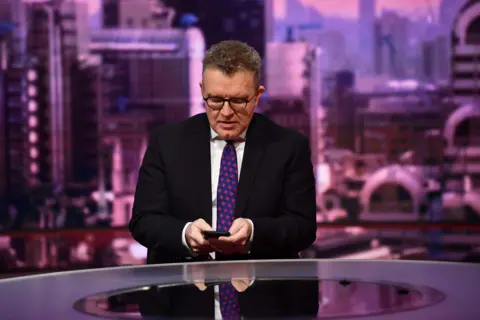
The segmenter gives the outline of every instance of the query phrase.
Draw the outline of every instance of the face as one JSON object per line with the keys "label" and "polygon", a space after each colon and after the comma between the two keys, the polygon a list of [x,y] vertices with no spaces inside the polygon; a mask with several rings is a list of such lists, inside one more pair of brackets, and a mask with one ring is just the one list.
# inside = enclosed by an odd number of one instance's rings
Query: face
{"label": "face", "polygon": [[222,108],[218,110],[213,109],[206,104],[206,111],[208,119],[212,128],[219,136],[232,139],[240,136],[247,128],[253,116],[255,108],[259,100],[265,89],[261,86],[257,87],[255,81],[254,73],[249,71],[240,71],[232,75],[228,75],[217,69],[211,69],[207,68],[203,74],[203,80],[200,84],[204,98],[212,97],[217,98],[232,99],[236,100],[240,99],[244,99],[248,101],[246,107],[240,110],[233,109],[228,102],[225,102]]}

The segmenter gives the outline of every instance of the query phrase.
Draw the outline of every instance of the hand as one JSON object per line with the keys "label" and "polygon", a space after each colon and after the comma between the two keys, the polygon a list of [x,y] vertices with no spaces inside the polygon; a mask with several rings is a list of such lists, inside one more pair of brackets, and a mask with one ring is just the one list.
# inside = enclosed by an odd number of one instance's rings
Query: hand
{"label": "hand", "polygon": [[192,263],[194,264],[186,264],[186,268],[185,272],[186,278],[187,281],[193,283],[200,291],[204,291],[208,288],[205,284],[205,266],[201,264],[196,264]]}
{"label": "hand", "polygon": [[213,248],[220,253],[225,254],[239,253],[243,254],[247,253],[247,244],[249,240],[252,233],[252,227],[251,223],[247,219],[239,218],[234,220],[231,227],[229,231],[231,236],[227,237],[220,237],[217,239],[210,239],[210,243]]}
{"label": "hand", "polygon": [[235,266],[232,266],[231,273],[232,271],[231,283],[235,290],[239,292],[244,292],[253,284],[254,280],[254,269],[251,264],[246,263],[244,264],[239,264]]}
{"label": "hand", "polygon": [[232,278],[231,283],[235,290],[239,292],[243,292],[249,288],[250,284],[253,281],[250,279],[233,279]]}
{"label": "hand", "polygon": [[209,253],[214,251],[208,240],[205,239],[203,235],[203,231],[212,229],[204,219],[197,219],[192,223],[188,226],[185,235],[187,244],[193,252],[202,254]]}

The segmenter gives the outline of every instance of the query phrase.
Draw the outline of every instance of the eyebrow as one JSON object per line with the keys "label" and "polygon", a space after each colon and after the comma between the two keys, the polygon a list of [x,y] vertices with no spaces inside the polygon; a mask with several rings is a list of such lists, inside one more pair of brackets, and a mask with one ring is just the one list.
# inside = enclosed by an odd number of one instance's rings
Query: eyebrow
{"label": "eyebrow", "polygon": [[[229,99],[243,99],[248,100],[250,97],[248,95],[244,94],[244,95],[233,96],[228,98]],[[207,98],[215,97],[220,98],[225,98],[224,96],[211,94],[207,94]]]}

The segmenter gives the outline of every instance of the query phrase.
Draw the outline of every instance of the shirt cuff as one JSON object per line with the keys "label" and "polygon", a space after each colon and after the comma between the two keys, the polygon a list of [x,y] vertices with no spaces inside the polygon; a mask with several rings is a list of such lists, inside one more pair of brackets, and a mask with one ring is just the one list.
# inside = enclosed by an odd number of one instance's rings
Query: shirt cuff
{"label": "shirt cuff", "polygon": [[249,242],[252,242],[253,241],[254,231],[254,225],[252,221],[253,220],[247,219],[246,220],[250,223],[252,231],[250,237]]}
{"label": "shirt cuff", "polygon": [[185,247],[190,251],[191,251],[190,247],[188,245],[186,238],[186,231],[189,225],[193,223],[192,222],[188,222],[190,223],[187,223],[184,227],[182,231],[182,242]]}
{"label": "shirt cuff", "polygon": [[252,221],[253,220],[247,219],[246,219],[250,224],[251,225],[251,229],[252,231],[248,242],[247,243],[247,254],[250,254],[251,249],[251,245],[253,241],[254,233],[254,225]]}

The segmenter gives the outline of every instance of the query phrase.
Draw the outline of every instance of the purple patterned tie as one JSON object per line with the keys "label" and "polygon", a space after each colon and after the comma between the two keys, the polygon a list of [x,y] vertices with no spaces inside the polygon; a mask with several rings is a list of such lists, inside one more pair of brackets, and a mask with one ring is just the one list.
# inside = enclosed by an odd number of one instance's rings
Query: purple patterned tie
{"label": "purple patterned tie", "polygon": [[[229,231],[234,219],[234,214],[236,199],[236,195],[238,183],[238,178],[237,157],[235,147],[232,141],[228,141],[222,154],[218,185],[217,190],[217,231]],[[223,319],[240,319],[240,308],[238,298],[238,293],[230,283],[220,284],[219,290],[220,306]]]}

